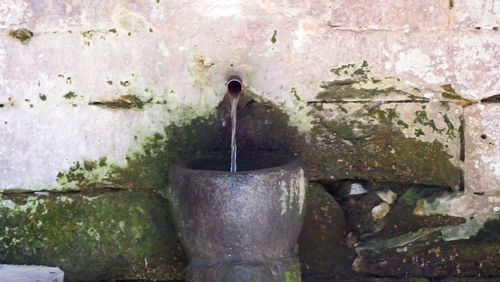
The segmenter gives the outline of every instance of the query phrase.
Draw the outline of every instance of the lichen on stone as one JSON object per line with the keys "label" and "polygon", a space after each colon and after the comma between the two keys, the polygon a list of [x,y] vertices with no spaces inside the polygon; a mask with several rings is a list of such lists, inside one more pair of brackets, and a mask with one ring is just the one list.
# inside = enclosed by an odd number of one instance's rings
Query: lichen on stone
{"label": "lichen on stone", "polygon": [[25,28],[20,28],[22,29],[18,29],[9,31],[9,36],[18,40],[23,44],[27,45],[33,36],[34,35],[33,32]]}
{"label": "lichen on stone", "polygon": [[178,241],[168,210],[167,202],[158,194],[147,192],[125,192],[98,194],[50,194],[46,196],[38,196],[18,194],[2,195],[0,203],[0,210],[3,215],[0,219],[0,257],[1,261],[16,264],[56,265],[63,270],[68,281],[85,281],[106,280],[118,278],[125,279],[137,279],[160,280],[182,279],[186,263],[186,259]]}
{"label": "lichen on stone", "polygon": [[127,94],[128,95],[123,95],[115,99],[110,100],[106,100],[91,102],[88,104],[93,105],[100,106],[113,109],[143,109],[146,104],[152,102],[152,99],[147,101],[144,101],[135,95],[131,95]]}
{"label": "lichen on stone", "polygon": [[70,91],[68,92],[62,96],[66,99],[72,99],[78,96],[72,91]]}
{"label": "lichen on stone", "polygon": [[276,37],[277,33],[277,30],[275,30],[274,29],[273,34],[270,41],[271,41],[272,44],[275,44],[277,41]]}

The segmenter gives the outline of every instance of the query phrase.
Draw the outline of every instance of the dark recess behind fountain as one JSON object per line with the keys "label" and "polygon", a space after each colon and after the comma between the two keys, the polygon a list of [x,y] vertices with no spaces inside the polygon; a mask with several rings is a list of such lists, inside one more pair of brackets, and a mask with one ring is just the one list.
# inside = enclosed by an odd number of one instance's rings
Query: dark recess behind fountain
{"label": "dark recess behind fountain", "polygon": [[[298,157],[294,145],[299,139],[303,141],[304,137],[299,134],[296,128],[288,125],[288,116],[274,105],[269,102],[260,102],[250,99],[243,98],[237,109],[237,128],[236,135],[238,150],[238,155],[252,155],[256,153],[272,152],[278,154]],[[217,108],[217,125],[215,129],[219,132],[222,141],[216,151],[229,156],[230,152],[230,108],[229,99],[225,98]],[[225,126],[221,125],[226,121]],[[262,156],[266,154],[259,154]]]}

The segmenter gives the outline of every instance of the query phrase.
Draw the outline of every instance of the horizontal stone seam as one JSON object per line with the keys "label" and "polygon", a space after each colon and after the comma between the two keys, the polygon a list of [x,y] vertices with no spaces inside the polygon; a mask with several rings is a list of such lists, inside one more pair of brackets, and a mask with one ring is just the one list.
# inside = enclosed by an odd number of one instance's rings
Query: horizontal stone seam
{"label": "horizontal stone seam", "polygon": [[441,31],[449,31],[468,32],[491,31],[498,31],[498,26],[490,27],[491,26],[483,27],[479,26],[468,28],[439,27],[429,28],[422,28],[414,26],[409,26],[411,25],[401,27],[389,28],[391,27],[379,28],[362,27],[356,28],[336,26],[330,24],[326,24],[330,29],[342,31],[351,31],[355,32],[360,31],[360,32],[367,31],[381,31],[385,32],[389,31],[403,31],[405,32],[409,30],[412,31],[422,31],[426,32]]}

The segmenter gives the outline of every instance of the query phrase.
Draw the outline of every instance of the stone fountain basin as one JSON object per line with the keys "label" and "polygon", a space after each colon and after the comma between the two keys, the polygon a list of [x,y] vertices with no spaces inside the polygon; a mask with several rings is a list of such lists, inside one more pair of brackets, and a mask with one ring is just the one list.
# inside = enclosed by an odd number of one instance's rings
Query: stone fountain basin
{"label": "stone fountain basin", "polygon": [[183,162],[176,166],[171,176],[171,184],[169,190],[169,197],[176,227],[185,250],[190,260],[190,268],[201,266],[232,263],[276,265],[279,269],[273,272],[283,272],[291,265],[296,264],[297,240],[302,227],[305,210],[305,192],[306,182],[301,164],[297,161],[281,155],[261,154],[253,154],[246,156],[239,156],[238,172],[229,172],[229,160],[221,158],[206,158]]}

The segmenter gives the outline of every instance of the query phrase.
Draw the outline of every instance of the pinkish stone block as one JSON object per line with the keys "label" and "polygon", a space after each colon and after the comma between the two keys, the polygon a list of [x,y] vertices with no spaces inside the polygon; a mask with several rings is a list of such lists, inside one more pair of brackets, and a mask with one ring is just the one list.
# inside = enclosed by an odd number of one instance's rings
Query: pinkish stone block
{"label": "pinkish stone block", "polygon": [[331,10],[331,17],[328,24],[335,27],[356,29],[360,28],[383,29],[392,29],[418,27],[421,28],[440,28],[445,27],[448,23],[448,8],[445,1],[434,1],[430,0],[418,1],[402,1],[367,0],[363,1],[332,1],[328,6]]}
{"label": "pinkish stone block", "polygon": [[454,1],[455,21],[455,26],[461,28],[474,28],[479,27],[483,29],[489,29],[500,26],[500,1],[496,0],[492,0],[472,1],[469,0],[465,1]]}
{"label": "pinkish stone block", "polygon": [[489,104],[478,104],[465,108],[465,188],[467,193],[482,193],[491,194],[500,193],[500,104],[495,103]]}

